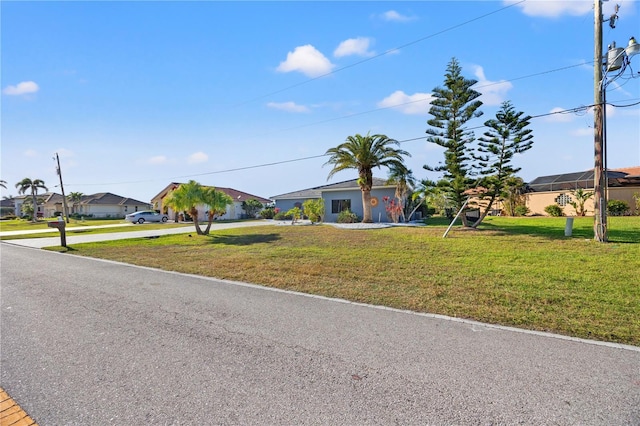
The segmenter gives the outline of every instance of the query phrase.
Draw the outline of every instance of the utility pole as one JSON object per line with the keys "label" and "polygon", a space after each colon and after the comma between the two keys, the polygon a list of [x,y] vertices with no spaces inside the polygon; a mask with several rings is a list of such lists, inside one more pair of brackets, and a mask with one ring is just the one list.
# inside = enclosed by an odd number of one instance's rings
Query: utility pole
{"label": "utility pole", "polygon": [[60,165],[59,158],[57,153],[55,153],[55,158],[57,162],[57,166],[56,170],[60,180],[60,185],[63,198],[63,208],[64,212],[63,212],[66,219],[66,223],[69,223],[69,219],[67,201],[66,196],[64,190],[62,177]]}
{"label": "utility pole", "polygon": [[594,151],[594,213],[595,217],[594,226],[594,239],[599,242],[608,242],[607,221],[607,201],[606,170],[604,166],[604,134],[603,130],[604,126],[604,108],[606,107],[603,103],[603,65],[602,42],[603,35],[602,26],[603,22],[602,9],[602,0],[595,0],[594,11],[594,22],[595,26],[594,31],[595,38],[594,43]]}

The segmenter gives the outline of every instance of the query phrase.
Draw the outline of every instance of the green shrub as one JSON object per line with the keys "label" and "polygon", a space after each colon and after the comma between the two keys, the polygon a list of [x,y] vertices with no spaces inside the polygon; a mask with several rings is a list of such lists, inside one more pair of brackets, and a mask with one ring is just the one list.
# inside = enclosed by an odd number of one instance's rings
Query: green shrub
{"label": "green shrub", "polygon": [[292,222],[294,223],[299,220],[301,219],[302,213],[301,209],[298,207],[294,207],[284,214],[291,218]]}
{"label": "green shrub", "polygon": [[324,199],[309,199],[304,201],[303,206],[304,213],[309,219],[313,223],[317,223],[322,222],[325,212]]}
{"label": "green shrub", "polygon": [[274,220],[290,220],[292,219],[292,215],[288,215],[287,213],[283,212],[279,212],[274,215]]}
{"label": "green shrub", "polygon": [[564,215],[563,209],[558,205],[556,204],[551,204],[553,205],[549,205],[544,208],[544,211],[551,216],[558,217],[560,217]]}
{"label": "green shrub", "polygon": [[345,209],[339,213],[337,219],[337,223],[357,223],[361,221],[361,220],[356,214],[352,212],[348,209]]}
{"label": "green shrub", "polygon": [[514,211],[514,215],[517,216],[523,216],[527,215],[530,211],[528,207],[524,205],[519,205],[515,207]]}
{"label": "green shrub", "polygon": [[609,200],[607,204],[607,210],[610,215],[615,216],[622,216],[630,210],[629,205],[625,201],[619,200]]}
{"label": "green shrub", "polygon": [[275,214],[276,216],[275,209],[276,208],[270,207],[260,211],[260,216],[264,219],[274,219]]}

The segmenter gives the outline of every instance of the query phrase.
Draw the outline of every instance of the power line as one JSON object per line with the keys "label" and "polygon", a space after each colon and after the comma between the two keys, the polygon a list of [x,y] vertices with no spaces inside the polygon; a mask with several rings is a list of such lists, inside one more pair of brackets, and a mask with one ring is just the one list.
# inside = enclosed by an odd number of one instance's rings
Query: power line
{"label": "power line", "polygon": [[420,38],[388,50],[384,52],[364,59],[318,76],[308,79],[304,81],[254,98],[234,105],[233,107],[241,106],[277,94],[284,92],[320,79],[357,66],[395,52],[410,46],[451,31],[505,10],[518,5],[527,0],[521,0],[501,8],[444,29],[429,35]]}
{"label": "power line", "polygon": [[[188,175],[178,176],[167,178],[171,181],[178,179],[183,179],[218,174],[229,173],[239,171],[255,169],[291,163],[326,157],[329,154],[321,154],[316,155],[260,164],[241,167]],[[157,179],[104,183],[98,183],[70,184],[76,186],[120,185],[144,183],[148,183],[162,180],[163,181],[168,180],[159,178]],[[531,116],[531,119],[540,118],[558,114],[562,114],[573,113],[586,110],[595,106],[594,103],[590,105],[582,106],[569,109]],[[421,136],[413,138],[400,140],[397,142],[401,144],[420,140],[424,140],[426,136]],[[468,130],[474,130],[487,127],[483,125],[468,128]],[[630,107],[640,104],[640,102],[631,104],[618,106],[621,107]],[[618,105],[608,104],[614,106]]]}

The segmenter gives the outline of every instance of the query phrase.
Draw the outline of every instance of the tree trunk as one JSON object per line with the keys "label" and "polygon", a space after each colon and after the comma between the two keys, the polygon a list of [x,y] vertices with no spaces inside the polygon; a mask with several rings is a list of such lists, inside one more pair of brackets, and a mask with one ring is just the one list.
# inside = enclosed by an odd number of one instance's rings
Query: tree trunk
{"label": "tree trunk", "polygon": [[362,189],[363,212],[363,218],[362,223],[373,223],[372,217],[371,200],[371,194],[370,190]]}
{"label": "tree trunk", "polygon": [[203,233],[199,225],[198,220],[198,211],[195,207],[190,210],[190,215],[191,215],[196,229],[196,233],[199,235],[203,235]]}
{"label": "tree trunk", "polygon": [[495,200],[496,196],[494,195],[493,195],[490,200],[487,206],[484,210],[484,212],[481,208],[481,212],[480,216],[476,222],[471,225],[472,228],[477,228],[487,215],[491,208]]}
{"label": "tree trunk", "polygon": [[203,232],[203,235],[209,235],[210,230],[215,214],[212,214],[210,211],[208,214],[208,222],[207,226]]}

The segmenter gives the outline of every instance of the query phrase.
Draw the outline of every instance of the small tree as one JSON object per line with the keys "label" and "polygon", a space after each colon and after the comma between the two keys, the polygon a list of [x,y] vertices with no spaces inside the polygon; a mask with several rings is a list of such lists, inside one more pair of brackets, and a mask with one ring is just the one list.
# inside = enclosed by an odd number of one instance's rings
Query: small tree
{"label": "small tree", "polygon": [[325,211],[325,207],[324,200],[320,198],[321,199],[309,199],[304,201],[303,206],[303,212],[309,219],[313,223],[317,223],[322,222],[324,217]]}
{"label": "small tree", "polygon": [[262,203],[255,199],[249,199],[242,202],[242,208],[245,212],[249,218],[255,218],[256,216],[264,207]]}
{"label": "small tree", "polygon": [[575,210],[577,216],[585,216],[586,212],[585,207],[585,202],[589,199],[593,197],[594,193],[591,191],[586,191],[581,188],[571,191],[571,193],[575,199],[575,201],[570,201],[569,203]]}
{"label": "small tree", "polygon": [[208,236],[212,223],[216,216],[220,216],[226,213],[227,206],[233,204],[233,199],[227,194],[212,187],[208,187],[202,189],[201,199],[202,203],[206,205],[207,211],[208,222],[203,234]]}
{"label": "small tree", "polygon": [[165,204],[171,207],[176,211],[183,211],[188,213],[192,217],[197,235],[203,235],[203,232],[200,227],[198,221],[198,214],[197,205],[202,204],[203,196],[203,188],[199,183],[191,179],[188,183],[182,184],[177,188],[171,191],[167,196],[164,201]]}
{"label": "small tree", "polygon": [[72,213],[76,213],[76,209],[77,205],[81,202],[84,195],[83,193],[79,192],[72,192],[67,196],[68,200],[72,203]]}
{"label": "small tree", "polygon": [[290,223],[294,224],[301,219],[302,213],[300,208],[298,207],[293,207],[292,209],[288,210],[285,214],[285,216],[288,216],[292,218],[292,222]]}
{"label": "small tree", "polygon": [[501,195],[505,212],[509,216],[520,216],[523,211],[528,211],[526,204],[526,199],[527,187],[522,178],[513,176],[506,180]]}

